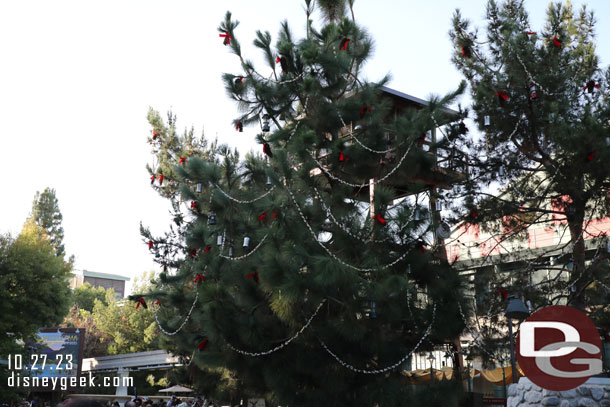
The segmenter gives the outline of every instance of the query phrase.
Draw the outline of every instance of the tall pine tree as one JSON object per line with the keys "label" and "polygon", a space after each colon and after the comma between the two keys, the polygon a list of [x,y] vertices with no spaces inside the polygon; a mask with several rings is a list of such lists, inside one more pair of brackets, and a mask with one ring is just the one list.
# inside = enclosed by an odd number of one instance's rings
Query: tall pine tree
{"label": "tall pine tree", "polygon": [[[599,66],[595,48],[595,17],[585,6],[576,14],[569,3],[552,3],[548,6],[546,22],[542,28],[531,27],[522,1],[510,0],[499,2],[490,0],[487,5],[485,30],[478,31],[456,10],[450,35],[456,49],[452,60],[468,81],[473,101],[471,117],[482,134],[479,139],[463,128],[442,145],[456,157],[456,164],[469,168],[469,177],[444,198],[461,204],[454,212],[454,220],[464,220],[465,231],[479,231],[489,236],[477,243],[481,253],[475,278],[478,312],[491,317],[492,327],[485,333],[491,345],[494,338],[507,338],[502,331],[504,300],[502,294],[514,294],[530,302],[532,310],[555,304],[569,305],[588,311],[600,325],[610,326],[607,306],[610,295],[609,253],[607,216],[610,203],[610,95],[609,91],[610,71]],[[536,247],[534,230],[547,240]],[[506,340],[500,340],[500,347],[506,347]],[[511,272],[498,273],[504,268]]]}
{"label": "tall pine tree", "polygon": [[173,202],[174,224],[166,235],[157,237],[142,227],[146,243],[164,269],[153,292],[131,297],[140,304],[154,307],[167,348],[189,360],[192,378],[200,391],[225,390],[235,403],[241,397],[263,397],[275,404],[298,406],[323,405],[409,405],[417,397],[400,372],[413,353],[457,338],[463,327],[456,305],[461,299],[461,279],[448,263],[426,205],[404,195],[426,192],[439,174],[435,156],[425,149],[427,131],[456,120],[445,108],[464,88],[435,100],[417,110],[397,110],[382,94],[388,77],[371,84],[358,75],[372,51],[372,37],[354,21],[353,1],[320,1],[325,21],[319,29],[312,22],[313,3],[307,0],[307,36],[297,41],[284,21],[274,47],[270,33],[257,31],[254,43],[265,55],[268,67],[264,74],[243,56],[236,22],[229,11],[219,27],[219,47],[224,43],[239,59],[241,72],[223,75],[226,90],[242,113],[232,123],[238,133],[246,126],[261,126],[257,139],[264,154],[247,154],[244,160],[225,146],[188,150],[189,137],[176,135],[174,119],[166,126],[153,111],[148,117],[154,130],[149,140],[158,159],[150,168],[152,184]]}
{"label": "tall pine tree", "polygon": [[59,208],[55,190],[47,187],[41,194],[38,190],[32,204],[32,211],[29,219],[45,231],[58,257],[62,257],[65,253],[63,242],[64,234],[62,223],[63,217]]}

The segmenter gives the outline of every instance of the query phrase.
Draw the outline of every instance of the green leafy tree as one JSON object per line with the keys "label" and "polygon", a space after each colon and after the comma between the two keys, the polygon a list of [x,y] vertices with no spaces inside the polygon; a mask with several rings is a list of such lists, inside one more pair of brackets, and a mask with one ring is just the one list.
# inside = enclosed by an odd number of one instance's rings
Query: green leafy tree
{"label": "green leafy tree", "polygon": [[[72,266],[55,255],[55,251],[47,239],[44,230],[32,223],[26,223],[22,232],[16,239],[6,235],[0,236],[0,295],[2,299],[0,306],[0,355],[5,360],[8,354],[25,354],[24,348],[16,341],[26,341],[34,337],[38,329],[57,326],[67,313],[70,305],[70,292],[68,280]],[[14,389],[7,389],[3,385],[0,389],[0,399],[15,399]],[[0,375],[5,383],[7,373],[4,366],[0,366]]]}
{"label": "green leafy tree", "polygon": [[[531,27],[522,1],[506,0],[500,2],[488,1],[485,30],[478,31],[456,10],[450,35],[456,50],[452,61],[468,81],[472,97],[472,118],[483,135],[478,139],[462,129],[442,145],[456,156],[456,163],[470,168],[468,179],[444,198],[461,204],[454,213],[455,221],[464,220],[467,228],[478,228],[492,236],[479,244],[498,256],[483,256],[475,283],[478,288],[477,305],[480,313],[493,316],[501,331],[503,320],[496,317],[506,306],[497,290],[501,289],[530,301],[533,310],[552,304],[566,304],[588,311],[598,321],[608,323],[609,277],[607,226],[597,229],[594,225],[608,214],[610,175],[610,71],[600,66],[595,50],[595,17],[585,6],[575,13],[570,3],[549,3],[544,27]],[[534,228],[546,228],[551,240],[561,239],[558,245],[530,250],[525,247]],[[503,264],[511,263],[510,272],[497,273]],[[498,330],[491,329],[488,336],[491,342]]]}
{"label": "green leafy tree", "polygon": [[[96,299],[92,314],[97,329],[109,338],[107,351],[110,355],[154,350],[158,349],[157,332],[152,309],[137,309],[124,300],[118,300],[112,290],[107,290],[105,302]],[[142,292],[150,286],[150,278],[154,275],[150,273],[134,282],[133,292],[137,294]]]}
{"label": "green leafy tree", "polygon": [[106,292],[107,290],[102,287],[92,287],[90,283],[85,283],[78,287],[73,290],[74,305],[78,307],[79,309],[91,312],[93,309],[96,299],[100,301],[106,306]]}
{"label": "green leafy tree", "polygon": [[64,233],[62,225],[63,217],[59,208],[55,190],[48,187],[41,193],[37,190],[32,206],[32,211],[30,217],[35,223],[45,230],[47,235],[56,251],[57,256],[63,256],[65,252],[63,243]]}
{"label": "green leafy tree", "polygon": [[[410,405],[422,396],[406,384],[400,370],[414,349],[422,351],[458,336],[463,326],[455,305],[461,298],[461,279],[447,262],[441,238],[436,235],[438,216],[430,216],[423,202],[399,194],[398,189],[415,195],[430,189],[430,174],[448,179],[449,172],[437,170],[436,156],[423,149],[425,133],[439,125],[451,124],[456,118],[445,109],[463,89],[433,100],[419,110],[397,111],[382,93],[388,77],[371,84],[358,75],[372,51],[372,38],[354,21],[353,2],[327,1],[318,3],[326,19],[318,29],[312,20],[313,2],[306,1],[307,35],[297,41],[284,21],[274,47],[269,33],[257,32],[253,44],[263,52],[269,68],[261,74],[243,55],[237,25],[229,11],[218,29],[228,49],[238,57],[240,71],[224,75],[226,90],[241,112],[233,124],[238,131],[248,125],[262,125],[257,139],[266,155],[248,153],[244,160],[225,146],[185,155],[178,145],[167,162],[172,172],[164,187],[155,183],[161,194],[173,200],[175,225],[161,238],[142,227],[142,234],[158,262],[165,268],[153,291],[131,298],[155,308],[166,336],[161,344],[190,361],[190,378],[201,393],[211,389],[236,402],[243,396],[264,396],[270,403],[293,406]],[[168,142],[165,125],[153,116],[153,154],[164,154]]]}

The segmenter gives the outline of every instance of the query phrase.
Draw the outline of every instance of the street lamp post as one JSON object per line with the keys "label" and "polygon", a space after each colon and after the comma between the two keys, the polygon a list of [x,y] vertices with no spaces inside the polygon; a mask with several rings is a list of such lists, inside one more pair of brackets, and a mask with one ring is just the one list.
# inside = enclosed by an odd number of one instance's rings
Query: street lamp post
{"label": "street lamp post", "polygon": [[512,382],[517,384],[517,378],[516,359],[515,355],[512,319],[518,319],[520,322],[529,316],[529,312],[525,305],[517,296],[513,295],[506,298],[507,304],[505,314],[508,321],[510,352],[512,375]]}
{"label": "street lamp post", "polygon": [[435,380],[434,379],[433,372],[433,365],[435,358],[431,351],[427,358],[430,362],[430,367],[431,381]]}

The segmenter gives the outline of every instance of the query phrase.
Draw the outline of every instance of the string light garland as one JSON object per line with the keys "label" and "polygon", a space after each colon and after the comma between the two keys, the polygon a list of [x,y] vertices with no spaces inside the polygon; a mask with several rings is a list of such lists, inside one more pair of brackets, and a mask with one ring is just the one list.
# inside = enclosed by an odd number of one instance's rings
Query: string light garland
{"label": "string light garland", "polygon": [[282,349],[294,340],[309,327],[311,323],[315,317],[319,312],[321,308],[326,301],[326,299],[323,299],[309,319],[306,322],[293,336],[281,344],[269,350],[260,352],[251,352],[242,350],[235,347],[229,343],[227,343],[227,346],[234,351],[243,355],[255,357],[264,356],[271,354]]}
{"label": "string light garland", "polygon": [[170,332],[164,329],[159,320],[157,314],[157,307],[154,308],[154,314],[155,320],[159,329],[166,335],[171,336],[175,335],[181,331],[188,321],[196,304],[198,300],[198,296],[199,294],[197,289],[195,289],[196,294],[193,302],[185,318],[178,328],[174,332]]}
{"label": "string light garland", "polygon": [[268,191],[261,195],[255,198],[248,200],[240,200],[230,195],[221,188],[218,184],[214,184],[215,188],[220,192],[226,197],[231,200],[237,203],[244,204],[250,204],[255,202],[265,197],[271,193],[275,188],[275,186],[272,186]]}
{"label": "string light garland", "polygon": [[323,348],[340,364],[344,367],[357,373],[368,374],[381,374],[392,370],[402,365],[419,347],[429,334],[435,321],[436,309],[436,304],[433,304],[432,320],[423,335],[412,350],[411,349],[408,353],[395,363],[384,368],[380,369],[374,369],[370,370],[357,368],[350,364],[344,361],[337,355],[329,349],[327,345],[319,338],[318,339]]}
{"label": "string light garland", "polygon": [[405,258],[410,252],[406,251],[399,257],[390,263],[379,267],[373,268],[361,268],[347,263],[339,258],[333,253],[321,242],[318,239],[310,224],[309,224],[295,198],[291,191],[287,188],[286,188],[301,218],[313,237],[316,242],[336,261],[345,266],[358,271],[363,272],[367,272],[381,270],[389,268],[393,266]]}
{"label": "string light garland", "polygon": [[351,183],[340,178],[331,173],[325,168],[323,164],[318,161],[313,154],[311,156],[313,160],[320,169],[328,176],[334,180],[343,184],[349,186],[357,188],[363,188],[370,185],[376,185],[384,181],[390,177],[400,167],[410,151],[414,143],[411,143],[395,167],[382,178],[376,179],[372,182],[368,183],[358,184]]}

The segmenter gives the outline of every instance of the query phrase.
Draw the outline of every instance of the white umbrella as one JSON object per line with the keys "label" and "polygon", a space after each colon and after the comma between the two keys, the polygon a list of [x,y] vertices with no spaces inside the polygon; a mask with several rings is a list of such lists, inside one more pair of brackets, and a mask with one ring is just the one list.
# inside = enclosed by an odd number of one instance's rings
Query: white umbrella
{"label": "white umbrella", "polygon": [[160,392],[174,393],[193,392],[193,390],[179,385],[175,385],[171,387],[164,389],[158,391]]}

